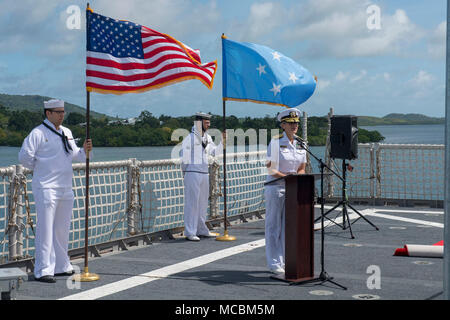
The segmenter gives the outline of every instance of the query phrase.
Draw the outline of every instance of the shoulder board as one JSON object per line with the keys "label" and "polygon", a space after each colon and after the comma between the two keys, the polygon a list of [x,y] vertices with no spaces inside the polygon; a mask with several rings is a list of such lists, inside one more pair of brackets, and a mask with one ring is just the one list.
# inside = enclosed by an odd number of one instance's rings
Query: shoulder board
{"label": "shoulder board", "polygon": [[283,134],[280,134],[275,136],[274,135],[273,139],[281,139],[283,136]]}

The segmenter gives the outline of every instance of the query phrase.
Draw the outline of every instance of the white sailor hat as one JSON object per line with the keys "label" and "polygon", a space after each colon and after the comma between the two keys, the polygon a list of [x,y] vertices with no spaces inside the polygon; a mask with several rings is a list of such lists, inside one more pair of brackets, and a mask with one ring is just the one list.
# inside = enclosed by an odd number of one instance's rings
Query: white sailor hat
{"label": "white sailor hat", "polygon": [[195,115],[195,120],[210,120],[211,116],[210,114],[205,113],[201,112],[197,112]]}
{"label": "white sailor hat", "polygon": [[64,102],[65,101],[56,99],[52,99],[48,101],[44,101],[44,109],[62,108],[64,108]]}
{"label": "white sailor hat", "polygon": [[281,122],[295,122],[295,123],[299,122],[299,117],[300,119],[301,114],[299,110],[295,108],[289,108],[279,113],[277,119]]}

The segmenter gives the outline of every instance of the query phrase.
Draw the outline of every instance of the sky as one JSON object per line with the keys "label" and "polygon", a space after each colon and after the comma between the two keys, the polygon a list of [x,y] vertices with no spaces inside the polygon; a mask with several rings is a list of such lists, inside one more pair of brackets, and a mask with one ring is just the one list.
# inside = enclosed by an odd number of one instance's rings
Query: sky
{"label": "sky", "polygon": [[[201,52],[202,63],[217,60],[218,68],[211,91],[198,80],[190,80],[142,93],[120,95],[91,93],[91,110],[123,118],[136,117],[145,109],[154,115],[189,116],[199,111],[222,115],[222,75],[221,36],[223,32],[230,40],[255,43],[268,46],[296,61],[318,78],[318,84],[313,95],[298,108],[309,116],[325,116],[332,107],[335,115],[377,116],[381,117],[390,113],[419,113],[435,117],[445,117],[445,76],[446,0],[382,0],[378,1],[352,0],[243,1],[237,0],[90,0],[90,7],[97,13],[117,19],[131,21],[169,35]],[[86,101],[85,81],[86,49],[85,15],[86,1],[44,0],[0,0],[1,7],[0,16],[0,93],[24,95],[41,95],[56,98],[85,107]],[[275,116],[284,107],[246,102],[226,102],[226,114],[241,117],[254,117]]]}

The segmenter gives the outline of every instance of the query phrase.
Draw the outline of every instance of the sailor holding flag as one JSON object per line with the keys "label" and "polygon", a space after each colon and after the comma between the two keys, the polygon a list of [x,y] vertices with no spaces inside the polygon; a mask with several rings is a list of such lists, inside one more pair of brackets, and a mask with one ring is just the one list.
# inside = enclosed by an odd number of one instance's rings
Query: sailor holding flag
{"label": "sailor holding flag", "polygon": [[74,197],[72,189],[72,180],[73,174],[72,161],[85,161],[86,153],[92,150],[92,142],[88,138],[84,143],[83,148],[78,148],[74,141],[71,130],[62,126],[65,112],[64,107],[64,101],[52,99],[44,102],[44,110],[46,118],[42,124],[33,129],[25,139],[19,153],[19,162],[26,167],[33,170],[32,187],[35,203],[37,218],[35,244],[35,263],[34,274],[37,281],[51,283],[55,282],[54,276],[74,274],[68,255],[68,242]]}
{"label": "sailor holding flag", "polygon": [[210,126],[210,121],[211,115],[200,112],[195,114],[195,120],[191,132],[182,142],[182,163],[181,167],[184,177],[184,213],[185,235],[187,240],[194,241],[200,241],[199,236],[210,237],[215,237],[216,233],[211,233],[205,224],[208,204],[209,188],[208,155],[215,156],[222,154],[222,141],[219,145],[215,145],[210,135],[206,132]]}

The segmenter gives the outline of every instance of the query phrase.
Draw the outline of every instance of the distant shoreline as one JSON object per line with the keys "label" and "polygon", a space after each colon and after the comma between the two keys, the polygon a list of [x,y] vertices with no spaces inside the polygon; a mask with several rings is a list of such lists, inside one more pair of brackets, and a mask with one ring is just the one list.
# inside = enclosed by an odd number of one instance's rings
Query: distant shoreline
{"label": "distant shoreline", "polygon": [[358,127],[368,127],[385,126],[395,126],[399,125],[403,126],[414,125],[445,125],[445,122],[441,122],[443,123],[386,123],[368,124],[364,123],[362,124],[358,123]]}
{"label": "distant shoreline", "polygon": [[[364,126],[388,125],[390,124],[395,125],[424,124],[445,124],[445,117],[435,117],[412,113],[408,114],[392,113],[382,117],[372,116],[357,116],[359,125]],[[52,97],[37,95],[15,95],[4,93],[0,93],[0,106],[6,107],[12,111],[16,111],[27,110],[33,112],[38,112],[42,113],[43,109],[43,101],[51,99]],[[66,101],[65,104],[67,114],[74,112],[84,115],[86,112],[86,108]],[[117,118],[119,117],[104,114],[98,111],[97,112],[91,109],[91,117],[99,119],[100,118],[106,118],[110,120],[118,119],[125,120],[125,118]],[[261,119],[265,118],[265,116],[261,116],[257,117],[248,117],[252,120]],[[309,117],[327,117],[327,115],[320,116],[306,115]],[[190,116],[177,116],[173,118],[184,118]],[[248,116],[239,116],[235,118],[243,119]],[[340,111],[335,108],[336,113]]]}
{"label": "distant shoreline", "polygon": [[429,117],[422,114],[404,114],[392,113],[380,118],[368,116],[358,116],[358,126],[368,126],[391,125],[422,125],[441,124],[445,124],[445,118]]}

